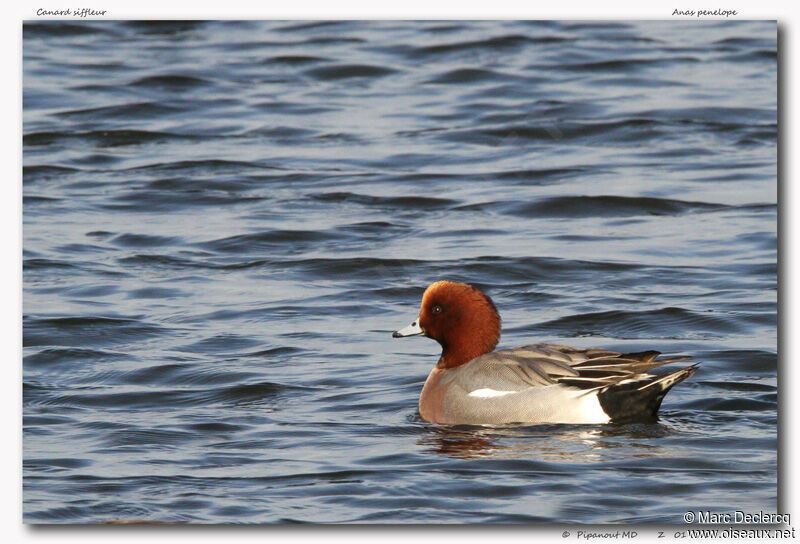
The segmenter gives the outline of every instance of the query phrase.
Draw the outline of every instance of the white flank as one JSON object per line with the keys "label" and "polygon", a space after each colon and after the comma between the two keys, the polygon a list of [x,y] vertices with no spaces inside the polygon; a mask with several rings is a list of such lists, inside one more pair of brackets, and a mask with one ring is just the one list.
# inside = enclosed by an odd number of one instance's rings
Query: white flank
{"label": "white flank", "polygon": [[607,413],[603,410],[596,392],[595,393],[587,394],[582,397],[578,408],[579,416],[581,422],[588,423],[605,423],[611,420]]}
{"label": "white flank", "polygon": [[515,391],[501,391],[495,390],[488,388],[484,388],[472,391],[467,395],[473,397],[486,398],[502,396],[517,392]]}

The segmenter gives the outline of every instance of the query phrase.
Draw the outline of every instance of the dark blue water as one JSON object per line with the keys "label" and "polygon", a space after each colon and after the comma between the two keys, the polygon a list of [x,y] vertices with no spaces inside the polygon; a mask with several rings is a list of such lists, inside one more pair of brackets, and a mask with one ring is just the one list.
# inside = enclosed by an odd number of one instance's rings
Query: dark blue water
{"label": "dark blue water", "polygon": [[[719,21],[621,22],[36,22],[24,26],[24,521],[31,523],[85,523],[121,520],[196,522],[677,522],[687,509],[777,511],[776,23]],[[658,423],[590,426],[550,425],[501,429],[433,426],[418,419],[418,393],[439,352],[429,339],[393,340],[389,334],[415,317],[424,287],[440,278],[474,283],[493,297],[504,319],[503,347],[537,341],[693,356],[702,363],[696,375],[667,395]]]}

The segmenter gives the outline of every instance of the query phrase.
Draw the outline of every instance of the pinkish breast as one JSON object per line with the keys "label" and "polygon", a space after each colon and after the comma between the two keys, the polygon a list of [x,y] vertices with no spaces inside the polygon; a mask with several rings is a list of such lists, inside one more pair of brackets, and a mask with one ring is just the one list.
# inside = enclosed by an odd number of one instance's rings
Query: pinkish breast
{"label": "pinkish breast", "polygon": [[447,419],[444,409],[444,401],[447,391],[453,382],[444,380],[447,370],[435,367],[429,375],[425,383],[420,396],[419,407],[419,412],[422,419],[428,422],[435,423],[446,423]]}

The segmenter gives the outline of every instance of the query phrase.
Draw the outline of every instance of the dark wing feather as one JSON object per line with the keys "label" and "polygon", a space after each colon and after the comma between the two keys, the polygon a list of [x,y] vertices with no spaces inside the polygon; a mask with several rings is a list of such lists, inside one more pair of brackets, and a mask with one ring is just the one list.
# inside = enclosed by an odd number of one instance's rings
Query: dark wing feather
{"label": "dark wing feather", "polygon": [[667,364],[691,359],[691,357],[680,357],[656,359],[661,353],[654,350],[630,353],[622,353],[601,349],[582,349],[556,344],[533,344],[508,350],[514,353],[547,353],[548,360],[557,359],[570,367],[578,374],[563,374],[556,376],[551,375],[556,382],[585,389],[589,389],[616,384],[625,380],[631,381],[648,380],[653,377],[645,373],[651,369]]}
{"label": "dark wing feather", "polygon": [[625,354],[602,349],[580,349],[557,344],[533,344],[493,352],[480,356],[462,367],[457,379],[461,387],[468,390],[478,387],[506,391],[518,391],[534,387],[543,387],[559,383],[585,389],[609,386],[627,380],[632,382],[654,378],[644,372],[650,369],[665,364],[690,359],[686,357],[656,360],[660,352],[652,351]]}

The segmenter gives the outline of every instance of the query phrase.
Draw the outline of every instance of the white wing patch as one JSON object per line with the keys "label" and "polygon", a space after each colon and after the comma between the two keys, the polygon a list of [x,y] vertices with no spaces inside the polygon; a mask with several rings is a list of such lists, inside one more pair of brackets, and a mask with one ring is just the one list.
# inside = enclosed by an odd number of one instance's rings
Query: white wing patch
{"label": "white wing patch", "polygon": [[485,398],[498,397],[518,392],[516,391],[510,391],[494,390],[490,388],[484,388],[480,389],[474,390],[467,395],[472,397]]}

